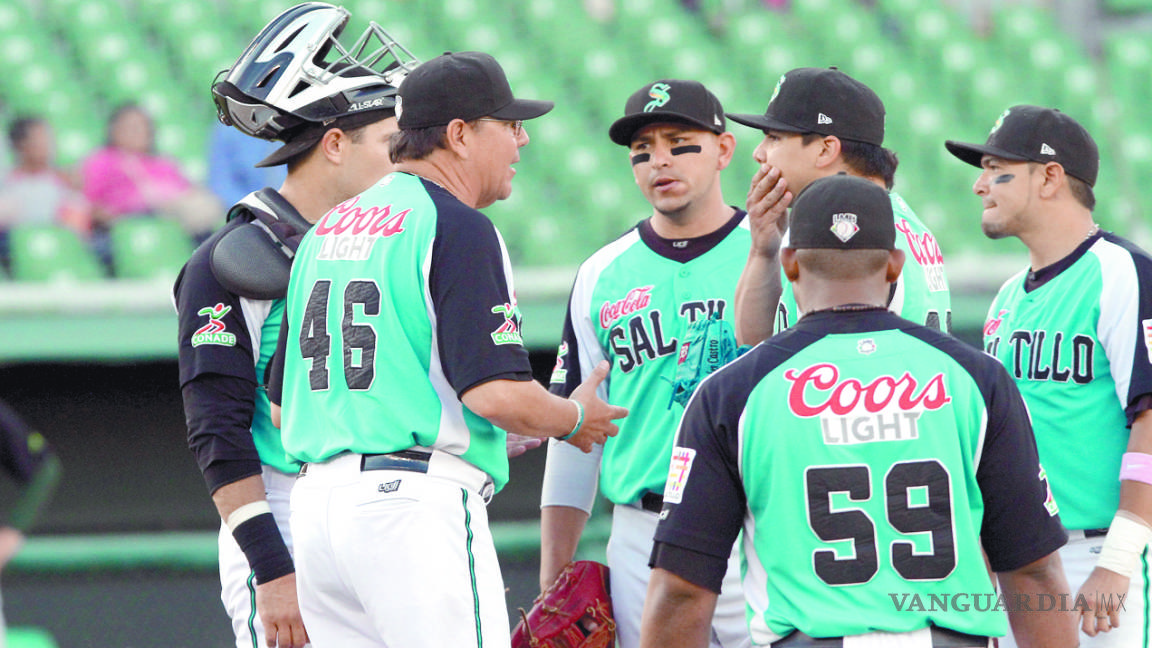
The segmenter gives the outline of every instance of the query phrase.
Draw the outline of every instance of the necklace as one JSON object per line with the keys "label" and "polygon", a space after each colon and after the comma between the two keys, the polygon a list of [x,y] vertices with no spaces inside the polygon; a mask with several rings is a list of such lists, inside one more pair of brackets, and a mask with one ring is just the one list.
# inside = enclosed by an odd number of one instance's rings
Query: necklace
{"label": "necklace", "polygon": [[1085,240],[1089,239],[1099,232],[1099,224],[1093,223],[1086,236]]}
{"label": "necklace", "polygon": [[824,312],[853,312],[882,311],[887,310],[887,307],[873,304],[855,303],[849,303],[826,308],[809,311],[805,314]]}

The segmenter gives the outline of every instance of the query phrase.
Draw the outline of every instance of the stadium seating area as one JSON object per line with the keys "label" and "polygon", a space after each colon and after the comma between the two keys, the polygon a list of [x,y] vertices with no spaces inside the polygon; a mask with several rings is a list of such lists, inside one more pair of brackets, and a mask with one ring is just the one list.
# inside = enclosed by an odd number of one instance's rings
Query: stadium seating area
{"label": "stadium seating area", "polygon": [[[576,0],[345,0],[354,17],[347,34],[358,35],[370,16],[423,59],[447,50],[479,49],[492,53],[505,66],[517,95],[555,100],[557,107],[550,115],[527,125],[532,142],[523,152],[514,197],[487,210],[502,230],[515,261],[524,266],[570,266],[647,214],[647,206],[634,186],[622,150],[607,139],[606,128],[618,115],[628,94],[644,82],[664,76],[696,78],[713,88],[730,112],[761,112],[779,75],[794,66],[837,66],[875,88],[888,107],[888,145],[901,155],[896,188],[937,233],[945,253],[1004,251],[983,238],[975,224],[979,204],[969,191],[975,173],[946,154],[944,139],[982,140],[999,111],[1016,102],[1058,106],[1081,120],[1098,139],[1103,155],[1097,216],[1103,225],[1148,244],[1152,191],[1140,182],[1152,172],[1152,127],[1140,114],[1152,96],[1152,39],[1146,30],[1107,34],[1101,57],[1092,56],[1078,39],[1062,31],[1050,10],[1026,2],[996,3],[988,33],[977,33],[964,15],[938,0],[803,0],[786,11],[771,11],[752,0],[719,31],[674,0],[616,0],[616,19],[601,24],[588,16]],[[156,116],[160,151],[179,158],[193,177],[203,177],[209,129],[215,116],[207,90],[216,73],[230,64],[250,37],[292,0],[5,0],[0,3],[0,54],[9,65],[0,82],[1,119],[22,112],[44,112],[57,129],[61,163],[73,163],[101,141],[106,112],[122,100],[138,100]],[[750,156],[760,134],[734,125],[741,148],[724,181],[728,201],[741,204],[755,165]],[[1148,12],[1150,0],[1101,0],[1112,12]]]}

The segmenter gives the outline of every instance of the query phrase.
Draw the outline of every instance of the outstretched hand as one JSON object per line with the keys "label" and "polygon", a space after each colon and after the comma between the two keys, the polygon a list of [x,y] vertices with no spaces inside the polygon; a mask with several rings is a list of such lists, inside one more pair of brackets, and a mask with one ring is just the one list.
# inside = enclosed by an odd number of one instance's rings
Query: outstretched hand
{"label": "outstretched hand", "polygon": [[590,452],[595,444],[604,443],[609,436],[615,436],[619,431],[613,420],[622,418],[628,414],[627,408],[609,404],[598,397],[596,391],[608,375],[610,367],[608,360],[602,360],[584,382],[572,392],[570,399],[580,402],[584,409],[584,418],[577,433],[567,441],[586,453]]}

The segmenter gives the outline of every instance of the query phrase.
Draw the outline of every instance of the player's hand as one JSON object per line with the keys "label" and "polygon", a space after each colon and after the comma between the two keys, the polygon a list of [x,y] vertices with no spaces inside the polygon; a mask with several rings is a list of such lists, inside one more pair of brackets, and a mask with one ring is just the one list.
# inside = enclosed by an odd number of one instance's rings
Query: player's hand
{"label": "player's hand", "polygon": [[300,612],[297,596],[295,572],[256,586],[256,606],[265,630],[265,643],[270,648],[301,648],[310,641]]}
{"label": "player's hand", "polygon": [[507,458],[513,458],[522,455],[528,450],[538,447],[542,444],[543,438],[520,435],[508,431],[506,443],[507,447]]}
{"label": "player's hand", "polygon": [[1074,600],[1079,604],[1081,601],[1086,602],[1086,608],[1081,611],[1081,628],[1088,636],[1093,637],[1102,632],[1107,632],[1120,624],[1121,602],[1129,590],[1130,579],[1108,569],[1096,567],[1078,591]]}
{"label": "player's hand", "polygon": [[618,432],[618,426],[611,421],[627,416],[628,409],[607,403],[597,396],[596,390],[609,373],[610,365],[607,360],[602,360],[584,382],[573,391],[570,398],[580,402],[584,408],[584,419],[579,431],[567,441],[586,453],[590,452],[595,444],[604,442],[610,436],[615,436]]}
{"label": "player's hand", "polygon": [[778,253],[782,238],[787,226],[786,210],[793,200],[793,194],[788,189],[787,181],[782,177],[780,170],[770,165],[761,165],[752,178],[746,200],[746,209],[748,214],[754,250],[765,256],[774,257]]}

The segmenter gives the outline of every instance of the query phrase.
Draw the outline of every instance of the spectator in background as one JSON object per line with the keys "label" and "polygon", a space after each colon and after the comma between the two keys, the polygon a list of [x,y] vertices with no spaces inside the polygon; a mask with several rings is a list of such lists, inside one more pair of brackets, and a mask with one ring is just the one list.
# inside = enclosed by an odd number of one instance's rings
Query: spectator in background
{"label": "spectator in background", "polygon": [[235,204],[248,194],[265,187],[280,187],[287,174],[284,166],[256,167],[257,163],[267,157],[279,146],[278,142],[250,137],[236,129],[217,123],[212,134],[208,170],[208,187],[222,204],[228,206]]}
{"label": "spectator in background", "polygon": [[8,138],[15,158],[13,167],[0,182],[0,251],[6,258],[8,229],[23,223],[45,224],[59,223],[67,226],[87,238],[91,225],[91,208],[79,190],[78,179],[55,166],[55,149],[53,131],[50,125],[44,118],[36,116],[22,116],[13,120],[8,129]]}
{"label": "spectator in background", "polygon": [[206,238],[218,223],[221,206],[209,191],[192,183],[173,161],[156,154],[154,143],[154,126],[151,117],[140,107],[134,104],[125,104],[115,110],[108,120],[106,145],[89,156],[82,165],[83,192],[93,205],[94,236],[97,241],[97,250],[106,255],[106,230],[116,221],[125,217],[147,215],[171,218],[180,221],[191,236],[199,240]]}

